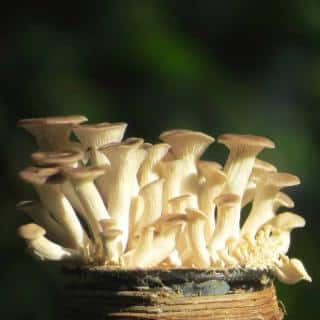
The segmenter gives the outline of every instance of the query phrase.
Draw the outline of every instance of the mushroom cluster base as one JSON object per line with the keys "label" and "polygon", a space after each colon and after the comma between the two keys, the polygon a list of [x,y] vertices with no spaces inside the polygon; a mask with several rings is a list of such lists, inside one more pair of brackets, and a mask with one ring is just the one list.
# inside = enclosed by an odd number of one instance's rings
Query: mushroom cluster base
{"label": "mushroom cluster base", "polygon": [[283,319],[283,312],[279,306],[272,278],[269,273],[253,270],[231,270],[227,272],[195,269],[183,269],[167,270],[163,269],[141,270],[122,270],[118,269],[108,270],[99,267],[90,269],[64,269],[64,279],[66,279],[64,290],[65,299],[64,312],[65,319],[152,319],[238,319],[271,319],[275,320]]}

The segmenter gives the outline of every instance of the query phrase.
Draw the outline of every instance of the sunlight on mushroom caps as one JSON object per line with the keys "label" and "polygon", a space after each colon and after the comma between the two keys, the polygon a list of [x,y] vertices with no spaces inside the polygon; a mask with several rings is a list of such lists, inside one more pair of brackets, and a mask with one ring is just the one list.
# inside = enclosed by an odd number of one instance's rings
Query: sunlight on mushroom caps
{"label": "sunlight on mushroom caps", "polygon": [[[19,228],[18,233],[26,242],[30,253],[38,259],[58,261],[84,265],[102,265],[106,267],[133,268],[206,268],[216,270],[224,270],[241,268],[270,270],[281,282],[292,284],[301,280],[312,281],[300,260],[286,256],[291,244],[292,229],[304,227],[305,219],[291,212],[277,213],[280,207],[292,208],[294,203],[290,196],[280,191],[281,188],[300,184],[299,178],[291,174],[278,172],[273,164],[256,158],[262,150],[274,148],[274,143],[267,138],[251,135],[225,134],[218,136],[218,142],[224,144],[230,151],[224,166],[212,161],[199,160],[215,138],[197,131],[180,129],[165,131],[159,137],[164,143],[151,144],[140,138],[128,138],[122,141],[127,125],[122,123],[80,124],[88,119],[82,116],[23,119],[17,123],[35,137],[39,150],[30,155],[36,166],[26,168],[19,173],[22,180],[31,184],[37,192],[39,200],[20,202],[16,208],[23,211],[35,222]],[[242,207],[252,203],[248,217],[241,220]],[[78,141],[72,141],[69,136],[72,130]]]}

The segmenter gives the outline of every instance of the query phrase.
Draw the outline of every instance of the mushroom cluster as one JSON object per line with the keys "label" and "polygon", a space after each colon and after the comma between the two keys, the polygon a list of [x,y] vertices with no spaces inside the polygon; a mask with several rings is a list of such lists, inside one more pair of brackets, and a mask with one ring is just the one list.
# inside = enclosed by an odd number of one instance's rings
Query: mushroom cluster
{"label": "mushroom cluster", "polygon": [[[120,123],[82,124],[88,120],[82,116],[68,116],[19,120],[18,124],[34,136],[39,150],[30,155],[34,165],[26,168],[19,173],[22,180],[32,184],[38,196],[38,200],[18,202],[17,208],[28,214],[35,222],[19,227],[18,234],[26,241],[30,254],[42,260],[52,260],[83,265],[103,265],[107,267],[136,268],[209,268],[219,270],[242,268],[271,270],[280,281],[291,284],[303,280],[312,281],[301,261],[287,256],[292,229],[305,226],[305,220],[299,215],[289,212],[277,213],[280,207],[292,208],[294,204],[291,198],[280,190],[300,183],[299,178],[291,174],[279,172],[273,165],[257,158],[258,154],[265,148],[274,148],[274,143],[266,138],[252,135],[224,134],[216,139],[230,150],[224,167],[216,162],[199,160],[207,147],[214,142],[214,138],[203,133],[189,130],[172,130],[164,132],[159,136],[163,143],[153,144],[147,143],[141,138],[123,138],[127,124]],[[245,221],[241,215],[242,208],[251,208]]]}

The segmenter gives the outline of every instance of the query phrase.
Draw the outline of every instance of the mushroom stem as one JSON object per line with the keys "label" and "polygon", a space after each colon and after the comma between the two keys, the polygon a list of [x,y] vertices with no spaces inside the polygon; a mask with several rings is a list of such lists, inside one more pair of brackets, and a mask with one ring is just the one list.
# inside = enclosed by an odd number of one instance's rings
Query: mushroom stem
{"label": "mushroom stem", "polygon": [[41,260],[66,261],[79,262],[83,262],[83,258],[80,254],[79,251],[63,247],[49,240],[44,236],[46,232],[43,228],[36,224],[31,223],[31,224],[24,225],[19,228],[18,231],[19,236],[26,240],[29,249],[33,255]]}
{"label": "mushroom stem", "polygon": [[86,214],[87,222],[89,225],[93,234],[96,243],[100,243],[100,236],[101,228],[98,222],[101,220],[110,218],[110,217],[101,197],[93,181],[99,176],[104,175],[106,168],[104,167],[84,167],[82,168],[73,168],[63,169],[63,174],[68,178],[69,178],[85,210]]}
{"label": "mushroom stem", "polygon": [[138,170],[146,155],[146,151],[138,148],[144,141],[141,139],[131,138],[120,144],[110,144],[101,150],[109,160],[111,165],[111,169],[107,171],[106,175],[108,182],[104,187],[104,191],[107,196],[108,210],[112,218],[114,218],[117,222],[117,229],[121,229],[122,233],[123,248],[126,248],[128,239],[129,221],[129,212],[132,198],[137,196],[139,188],[136,175],[137,175]]}
{"label": "mushroom stem", "polygon": [[210,265],[210,255],[207,248],[206,241],[204,233],[205,225],[207,221],[207,216],[202,212],[198,210],[192,209],[187,209],[188,227],[189,237],[192,249],[193,257],[193,264],[197,267],[204,268],[208,268]]}
{"label": "mushroom stem", "polygon": [[231,238],[238,238],[238,225],[234,223],[238,218],[237,213],[234,209],[234,207],[239,205],[240,199],[238,195],[232,194],[223,194],[216,198],[215,201],[218,207],[217,214],[217,223],[212,237],[209,243],[208,248],[210,253],[212,257],[215,257],[217,251],[224,248],[227,240]]}

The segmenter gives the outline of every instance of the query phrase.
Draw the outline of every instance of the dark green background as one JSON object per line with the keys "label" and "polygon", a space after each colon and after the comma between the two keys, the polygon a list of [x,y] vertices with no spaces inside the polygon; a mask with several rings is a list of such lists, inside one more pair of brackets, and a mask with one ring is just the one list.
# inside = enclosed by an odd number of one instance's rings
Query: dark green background
{"label": "dark green background", "polygon": [[[0,282],[0,319],[57,319],[59,314],[55,267],[35,262],[24,253],[24,244],[16,237],[16,228],[28,220],[13,207],[17,201],[35,197],[31,187],[18,180],[17,172],[30,162],[28,154],[35,149],[32,139],[15,125],[18,118],[70,114],[84,114],[92,121],[124,121],[129,124],[128,136],[144,136],[148,141],[155,141],[161,131],[171,128],[185,128],[203,131],[214,136],[224,132],[249,133],[268,136],[276,142],[277,149],[264,152],[261,157],[274,163],[280,170],[294,173],[301,177],[302,185],[288,191],[297,203],[294,211],[304,216],[308,222],[305,229],[295,231],[290,255],[301,258],[315,281],[311,284],[301,283],[294,286],[278,285],[280,299],[284,302],[289,314],[288,319],[320,319],[319,296],[319,176],[320,150],[319,146],[320,62],[320,0],[257,1],[253,0],[233,1],[197,0],[158,1],[154,0],[130,1],[50,2],[30,0],[22,3],[7,2],[7,8],[1,7],[0,70],[0,122],[2,182],[0,196],[1,205],[0,246],[1,275]],[[209,159],[224,161],[227,153],[222,146],[215,143],[205,155]]]}

